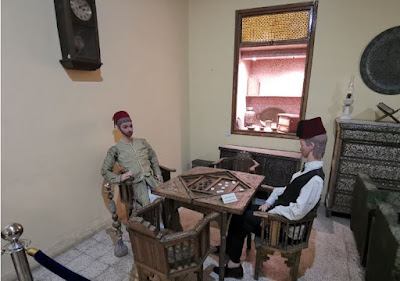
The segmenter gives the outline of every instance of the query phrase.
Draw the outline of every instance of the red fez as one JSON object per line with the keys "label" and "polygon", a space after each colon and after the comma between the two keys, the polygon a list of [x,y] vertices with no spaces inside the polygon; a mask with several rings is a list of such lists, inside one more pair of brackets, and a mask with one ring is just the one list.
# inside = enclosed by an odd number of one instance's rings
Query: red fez
{"label": "red fez", "polygon": [[129,115],[126,111],[119,111],[115,113],[113,117],[114,125],[120,126],[122,123],[127,122],[131,122],[131,119]]}
{"label": "red fez", "polygon": [[296,134],[299,138],[304,139],[312,138],[312,137],[323,134],[326,134],[326,131],[323,125],[322,121],[320,117],[317,117],[312,119],[306,120],[300,120],[297,127],[297,131]]}

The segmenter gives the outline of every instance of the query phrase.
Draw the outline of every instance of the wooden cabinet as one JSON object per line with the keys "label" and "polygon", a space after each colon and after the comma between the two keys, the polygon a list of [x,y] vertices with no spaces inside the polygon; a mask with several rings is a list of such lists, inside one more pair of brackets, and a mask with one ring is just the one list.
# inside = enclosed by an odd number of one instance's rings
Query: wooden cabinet
{"label": "wooden cabinet", "polygon": [[330,216],[332,212],[347,214],[351,212],[352,197],[356,176],[359,173],[367,174],[378,188],[383,189],[391,189],[400,190],[400,124],[357,120],[344,120],[336,119],[336,135],[335,144],[327,195],[325,200],[326,206],[326,215]]}
{"label": "wooden cabinet", "polygon": [[[261,183],[273,186],[286,186],[290,181],[292,175],[300,169],[301,157],[301,152],[294,152],[275,150],[248,147],[231,145],[227,145],[219,147],[220,153],[220,158],[225,157],[232,157],[240,151],[246,151],[250,153],[254,160],[260,163],[256,170],[256,174],[264,175],[266,179]],[[231,169],[231,167],[225,166],[222,163],[222,168],[227,169]]]}

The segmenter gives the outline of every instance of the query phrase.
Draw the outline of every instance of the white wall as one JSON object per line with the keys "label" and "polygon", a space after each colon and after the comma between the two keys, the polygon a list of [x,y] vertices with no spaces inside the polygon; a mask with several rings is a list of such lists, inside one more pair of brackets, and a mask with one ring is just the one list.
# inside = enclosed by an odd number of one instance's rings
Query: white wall
{"label": "white wall", "polygon": [[[235,10],[284,4],[307,1],[249,0],[245,1],[241,0],[189,0],[189,59],[190,117],[190,159],[196,158],[214,160],[219,158],[219,146],[229,144],[294,151],[299,151],[299,145],[297,140],[236,135],[226,136],[225,132],[230,130],[231,120],[233,63],[235,21]],[[343,114],[343,101],[346,89],[352,74],[355,73],[355,86],[352,116],[356,119],[375,120],[376,106],[379,102],[384,102],[394,108],[400,108],[400,95],[391,96],[378,94],[367,88],[360,77],[359,64],[362,53],[369,42],[382,31],[399,24],[400,0],[320,0],[318,11],[311,78],[308,100],[306,118],[321,116],[328,133],[328,145],[324,159],[325,163],[324,170],[329,175],[332,154],[334,143],[334,120]],[[329,182],[327,177],[325,183]]]}
{"label": "white wall", "polygon": [[[31,246],[41,249],[50,255],[56,254],[102,227],[109,225],[111,220],[102,198],[100,168],[108,148],[114,144],[112,114],[121,108],[130,112],[135,126],[134,135],[146,138],[158,154],[160,162],[179,171],[189,162],[187,110],[188,106],[187,19],[187,2],[183,0],[154,0],[150,1],[130,0],[97,0],[100,43],[103,66],[98,72],[65,71],[60,64],[61,55],[53,0],[40,1],[2,0],[2,141],[1,224],[2,228],[10,222],[19,222],[26,228],[23,237],[33,240]],[[14,272],[9,255],[2,255],[2,280],[9,278]]]}

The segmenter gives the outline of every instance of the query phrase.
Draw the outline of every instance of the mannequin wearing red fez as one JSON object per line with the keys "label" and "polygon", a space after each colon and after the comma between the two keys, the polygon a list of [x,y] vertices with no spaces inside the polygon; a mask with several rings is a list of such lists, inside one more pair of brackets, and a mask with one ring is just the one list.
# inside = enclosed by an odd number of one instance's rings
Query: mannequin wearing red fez
{"label": "mannequin wearing red fez", "polygon": [[[136,198],[138,205],[145,206],[159,197],[151,194],[151,190],[157,186],[162,182],[162,177],[156,153],[154,151],[145,139],[137,138],[132,137],[133,133],[133,125],[129,114],[125,111],[118,111],[113,116],[114,126],[118,127],[122,134],[122,139],[109,149],[102,166],[101,172],[104,178],[110,182],[116,184],[123,182],[129,178],[133,178]],[[115,174],[113,170],[116,163],[125,171],[120,175]]]}
{"label": "mannequin wearing red fez", "polygon": [[[326,132],[320,117],[308,120],[301,120],[298,125],[297,134],[300,140],[300,150],[303,156],[307,161],[302,170],[293,174],[290,183],[285,187],[275,187],[273,191],[266,201],[260,205],[255,204],[248,207],[242,216],[233,215],[229,226],[226,247],[226,253],[229,255],[230,259],[225,270],[225,277],[239,278],[243,277],[243,269],[240,263],[244,240],[250,232],[261,235],[261,218],[253,215],[253,211],[266,211],[273,214],[281,215],[290,220],[299,220],[315,208],[317,208],[320,199],[324,181],[324,174],[322,170],[323,164],[321,160],[325,152],[325,148],[327,140]],[[219,274],[219,267],[214,267],[214,272]]]}

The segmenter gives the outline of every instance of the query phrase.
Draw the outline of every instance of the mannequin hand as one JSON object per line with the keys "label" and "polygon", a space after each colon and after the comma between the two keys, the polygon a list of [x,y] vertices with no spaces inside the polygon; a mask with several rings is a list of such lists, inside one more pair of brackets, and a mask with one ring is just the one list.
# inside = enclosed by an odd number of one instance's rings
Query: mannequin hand
{"label": "mannequin hand", "polygon": [[158,175],[156,176],[158,180],[158,181],[163,182],[163,179],[162,175]]}
{"label": "mannequin hand", "polygon": [[270,208],[270,206],[267,202],[265,203],[261,206],[260,205],[259,210],[263,211],[264,212]]}
{"label": "mannequin hand", "polygon": [[121,178],[121,182],[125,181],[126,180],[131,177],[132,177],[132,173],[133,172],[129,171],[125,173],[123,175],[122,173],[120,180]]}

